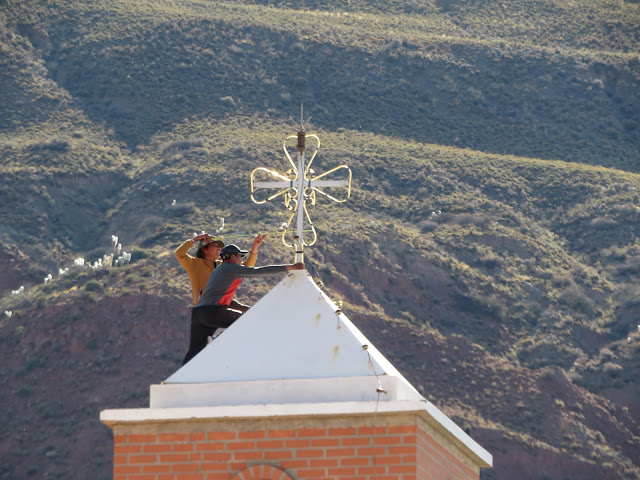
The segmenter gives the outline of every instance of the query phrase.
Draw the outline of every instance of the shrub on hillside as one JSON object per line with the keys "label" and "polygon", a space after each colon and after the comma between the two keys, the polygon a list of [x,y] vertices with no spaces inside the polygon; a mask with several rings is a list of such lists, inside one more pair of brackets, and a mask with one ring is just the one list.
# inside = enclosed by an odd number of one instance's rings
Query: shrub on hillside
{"label": "shrub on hillside", "polygon": [[579,312],[592,317],[597,311],[594,301],[587,295],[587,293],[574,284],[571,284],[564,289],[559,299],[560,303],[564,304]]}
{"label": "shrub on hillside", "polygon": [[171,153],[171,154],[175,153],[179,151],[184,151],[189,150],[195,148],[203,148],[205,145],[205,141],[200,138],[190,138],[186,139],[182,139],[167,143],[163,148],[163,154]]}
{"label": "shrub on hillside", "polygon": [[150,257],[152,254],[150,250],[146,249],[136,249],[132,251],[131,256],[131,261],[132,263],[139,260]]}
{"label": "shrub on hillside", "polygon": [[488,253],[478,258],[478,264],[479,264],[487,268],[492,270],[501,267],[504,263],[504,258],[492,253]]}
{"label": "shrub on hillside", "polygon": [[101,283],[95,280],[89,280],[85,285],[85,291],[88,292],[95,292],[101,290],[103,287]]}
{"label": "shrub on hillside", "polygon": [[614,377],[619,375],[623,370],[623,368],[621,365],[611,362],[606,362],[603,366],[603,370],[606,374]]}
{"label": "shrub on hillside", "polygon": [[553,366],[558,366],[566,369],[571,367],[580,353],[579,350],[563,343],[556,339],[549,336],[541,339],[526,338],[516,344],[517,354],[519,360],[522,365],[531,368],[537,368]]}
{"label": "shrub on hillside", "polygon": [[599,230],[606,230],[614,227],[618,224],[616,221],[608,217],[598,217],[600,218],[595,218],[591,220],[590,224],[594,229]]}
{"label": "shrub on hillside", "polygon": [[437,229],[438,227],[438,223],[432,220],[424,220],[420,222],[416,225],[419,227],[421,232],[426,233],[431,232]]}
{"label": "shrub on hillside", "polygon": [[68,139],[62,138],[56,136],[39,142],[33,145],[35,148],[43,150],[48,150],[56,152],[65,152],[70,148],[70,143]]}
{"label": "shrub on hillside", "polygon": [[233,97],[229,96],[225,96],[225,97],[220,98],[220,103],[221,101],[222,105],[229,107],[234,107],[236,106],[236,102],[234,101]]}
{"label": "shrub on hillside", "polygon": [[192,201],[187,203],[178,203],[170,205],[167,210],[172,216],[177,217],[182,217],[194,214],[196,211],[196,206]]}
{"label": "shrub on hillside", "polygon": [[499,298],[494,295],[468,294],[463,294],[461,293],[456,295],[457,305],[460,310],[468,312],[476,313],[480,312],[484,314],[489,315],[498,320],[504,318],[507,308]]}
{"label": "shrub on hillside", "polygon": [[631,257],[627,257],[625,262],[616,269],[616,274],[623,276],[640,275],[640,257],[635,256]]}

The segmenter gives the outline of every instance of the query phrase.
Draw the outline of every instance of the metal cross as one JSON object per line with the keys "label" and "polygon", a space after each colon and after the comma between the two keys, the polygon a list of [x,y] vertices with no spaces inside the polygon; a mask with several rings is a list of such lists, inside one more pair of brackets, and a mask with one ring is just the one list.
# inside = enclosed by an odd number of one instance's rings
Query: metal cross
{"label": "metal cross", "polygon": [[[317,239],[317,233],[309,215],[306,202],[310,201],[312,206],[315,205],[317,193],[322,195],[335,202],[341,203],[350,198],[352,173],[348,165],[341,165],[319,175],[314,176],[315,172],[310,168],[320,147],[320,139],[315,135],[311,134],[307,135],[302,120],[302,107],[301,110],[301,121],[297,135],[292,135],[286,138],[283,143],[283,149],[292,168],[284,174],[262,167],[258,167],[251,172],[251,199],[258,204],[262,204],[283,194],[285,206],[292,212],[284,227],[282,238],[284,244],[288,247],[295,248],[295,263],[304,261],[303,247],[313,245]],[[322,187],[347,187],[346,197],[339,199],[322,190]],[[311,158],[305,168],[306,138],[311,138],[317,142]],[[295,163],[287,148],[287,141],[297,137],[297,158]],[[259,189],[279,189],[277,192],[261,200],[256,198],[253,194]],[[348,177],[340,180],[334,180],[322,179],[339,170],[346,170]],[[292,221],[296,216],[296,232],[293,236],[293,242],[287,242],[286,236]],[[312,233],[312,239],[308,242],[303,239],[303,224],[306,220]],[[256,181],[256,175],[265,175],[273,181]]]}

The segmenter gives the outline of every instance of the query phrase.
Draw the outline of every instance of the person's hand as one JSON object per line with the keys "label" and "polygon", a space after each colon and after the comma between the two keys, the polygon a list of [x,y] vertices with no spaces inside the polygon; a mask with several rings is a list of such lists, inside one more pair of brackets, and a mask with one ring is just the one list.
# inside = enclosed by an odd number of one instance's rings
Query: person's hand
{"label": "person's hand", "polygon": [[257,234],[252,243],[251,252],[255,254],[256,253],[258,248],[263,242],[267,235],[268,234]]}
{"label": "person's hand", "polygon": [[199,241],[204,241],[205,244],[210,242],[212,237],[208,234],[205,233],[205,234],[198,235],[191,240],[195,243]]}
{"label": "person's hand", "polygon": [[303,270],[304,268],[304,263],[302,262],[298,262],[298,263],[287,265],[287,270]]}
{"label": "person's hand", "polygon": [[263,242],[267,235],[268,234],[257,234],[253,241],[253,246],[260,246]]}

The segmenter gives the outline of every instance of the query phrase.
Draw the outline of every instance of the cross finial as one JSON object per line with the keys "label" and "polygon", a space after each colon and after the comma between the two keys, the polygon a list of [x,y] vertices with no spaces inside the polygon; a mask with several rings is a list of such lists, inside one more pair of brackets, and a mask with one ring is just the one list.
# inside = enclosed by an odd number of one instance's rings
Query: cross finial
{"label": "cross finial", "polygon": [[[317,233],[309,215],[306,201],[315,206],[316,194],[320,194],[335,202],[342,203],[350,197],[352,172],[347,165],[341,165],[317,176],[310,167],[320,147],[320,140],[316,135],[306,134],[305,125],[310,119],[303,121],[303,107],[301,104],[301,118],[297,134],[289,136],[283,141],[283,150],[292,168],[284,174],[260,166],[251,172],[251,199],[256,203],[261,204],[283,195],[285,205],[292,213],[285,224],[282,239],[284,244],[289,247],[295,248],[295,262],[304,261],[303,247],[314,245],[317,239]],[[345,198],[338,198],[326,192],[323,188],[334,188],[345,186],[347,190]],[[305,166],[306,139],[315,140],[315,149],[307,165]],[[275,193],[262,199],[255,198],[256,192],[260,189],[278,189]],[[296,153],[296,162],[292,159],[287,144],[292,138],[297,138]],[[286,238],[294,216],[296,220],[296,230],[291,242]],[[347,177],[339,180],[329,180],[323,178],[335,172],[345,173]],[[302,234],[306,231],[311,233],[311,239],[305,240]],[[258,180],[258,177],[271,179],[271,181]],[[308,224],[309,229],[304,231],[304,222]]]}

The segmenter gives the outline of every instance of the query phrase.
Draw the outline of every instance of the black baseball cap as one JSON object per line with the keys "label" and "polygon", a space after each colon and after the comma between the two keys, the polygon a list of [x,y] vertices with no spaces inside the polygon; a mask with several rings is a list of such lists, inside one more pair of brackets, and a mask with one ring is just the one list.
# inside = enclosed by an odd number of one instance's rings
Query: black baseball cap
{"label": "black baseball cap", "polygon": [[247,251],[241,250],[234,244],[229,244],[223,248],[220,254],[221,259],[227,259],[233,254],[240,254],[244,256],[249,252]]}

